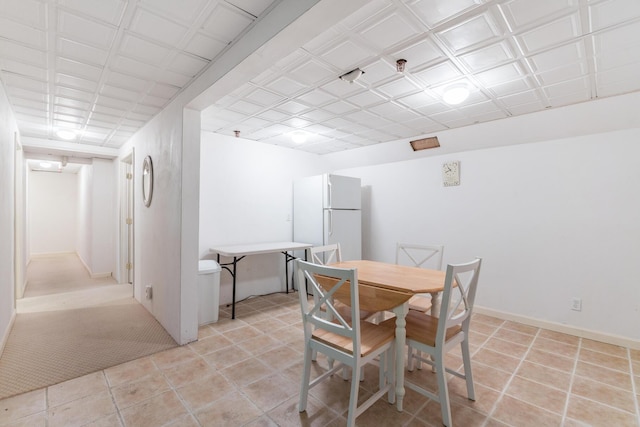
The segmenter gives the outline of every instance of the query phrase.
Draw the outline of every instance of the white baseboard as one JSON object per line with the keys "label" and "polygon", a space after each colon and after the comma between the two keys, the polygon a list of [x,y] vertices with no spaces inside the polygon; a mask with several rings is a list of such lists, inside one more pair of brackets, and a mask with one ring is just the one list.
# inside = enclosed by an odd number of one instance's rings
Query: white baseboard
{"label": "white baseboard", "polygon": [[104,273],[90,273],[90,277],[94,279],[99,278],[105,278],[113,276],[111,272],[106,272]]}
{"label": "white baseboard", "polygon": [[571,335],[633,349],[640,350],[640,341],[616,335],[607,334],[599,332],[558,323],[529,317],[478,306],[474,306],[474,312],[502,319],[516,322],[531,326],[537,327]]}
{"label": "white baseboard", "polygon": [[70,254],[74,254],[77,252],[73,251],[60,251],[62,252],[58,252],[38,253],[32,253],[31,252],[29,261],[27,264],[31,261],[31,259],[43,258],[52,256]]}
{"label": "white baseboard", "polygon": [[10,331],[11,331],[15,321],[16,315],[16,310],[14,309],[9,323],[8,326],[4,332],[4,333],[0,342],[0,358],[2,355],[9,337]]}

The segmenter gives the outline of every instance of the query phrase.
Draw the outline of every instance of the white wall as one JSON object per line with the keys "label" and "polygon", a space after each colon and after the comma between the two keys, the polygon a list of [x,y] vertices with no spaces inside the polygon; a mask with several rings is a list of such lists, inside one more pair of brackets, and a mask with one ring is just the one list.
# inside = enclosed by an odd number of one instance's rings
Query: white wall
{"label": "white wall", "polygon": [[[362,178],[365,189],[363,257],[370,259],[393,262],[396,241],[445,244],[444,263],[464,262],[478,255],[484,258],[477,301],[480,307],[551,324],[564,325],[586,334],[609,335],[614,341],[618,338],[640,342],[640,290],[635,279],[640,251],[640,150],[640,129],[629,129],[592,135],[475,151],[348,169],[343,172]],[[461,160],[461,186],[446,188],[442,187],[441,164],[449,160]],[[509,119],[491,124],[497,139],[510,126]],[[582,298],[582,312],[569,310],[572,296]]]}
{"label": "white wall", "polygon": [[31,255],[72,252],[76,251],[77,221],[77,174],[29,171],[29,206],[28,219],[30,226],[30,245]]}
{"label": "white wall", "polygon": [[[209,248],[214,245],[292,241],[292,182],[295,178],[322,173],[325,168],[321,156],[243,139],[203,132],[201,141],[200,174],[200,225],[199,254],[202,259],[216,259],[215,255],[209,254]],[[284,290],[284,256],[280,253],[249,256],[238,263],[236,301],[251,295],[260,295]],[[232,299],[231,276],[224,270],[221,276],[221,303],[230,303]],[[221,262],[231,261],[223,258]]]}
{"label": "white wall", "polygon": [[88,269],[92,259],[92,239],[91,228],[92,206],[92,195],[91,191],[93,178],[93,169],[91,165],[82,165],[77,175],[77,187],[78,201],[76,206],[77,212],[77,223],[76,228],[77,236],[75,249],[78,255]]}
{"label": "white wall", "polygon": [[108,276],[115,272],[116,265],[115,246],[117,235],[118,213],[116,200],[117,184],[117,161],[95,158],[92,161],[93,176],[91,193],[92,197],[91,203],[92,207],[91,212],[91,255],[90,271],[93,276]]}
{"label": "white wall", "polygon": [[14,215],[15,209],[14,196],[14,178],[15,166],[14,153],[15,149],[14,140],[17,130],[17,126],[14,115],[9,105],[2,83],[0,81],[0,237],[0,287],[0,353],[3,348],[15,315],[14,303],[15,299],[14,242]]}

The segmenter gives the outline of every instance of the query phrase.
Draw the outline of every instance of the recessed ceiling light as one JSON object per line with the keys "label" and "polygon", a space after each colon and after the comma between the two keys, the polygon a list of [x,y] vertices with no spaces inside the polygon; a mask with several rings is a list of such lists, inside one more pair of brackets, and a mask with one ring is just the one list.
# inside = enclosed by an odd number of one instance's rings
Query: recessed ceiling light
{"label": "recessed ceiling light", "polygon": [[291,138],[294,143],[299,144],[306,142],[308,135],[306,132],[300,131],[296,131],[291,133]]}
{"label": "recessed ceiling light", "polygon": [[44,162],[40,162],[39,165],[41,168],[48,169],[52,167],[52,163],[42,161]]}
{"label": "recessed ceiling light", "polygon": [[57,130],[56,135],[60,138],[66,140],[75,140],[77,136],[76,132],[72,130],[61,129],[63,130]]}
{"label": "recessed ceiling light", "polygon": [[452,105],[456,105],[461,103],[467,99],[470,93],[468,87],[461,85],[457,85],[446,89],[443,95],[443,100],[447,103]]}

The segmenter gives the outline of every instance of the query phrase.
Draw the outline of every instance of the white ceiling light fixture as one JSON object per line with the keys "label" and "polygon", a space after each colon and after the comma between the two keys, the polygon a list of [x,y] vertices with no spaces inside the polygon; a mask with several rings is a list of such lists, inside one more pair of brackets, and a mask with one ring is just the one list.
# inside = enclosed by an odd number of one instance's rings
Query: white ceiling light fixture
{"label": "white ceiling light fixture", "polygon": [[43,161],[44,162],[40,162],[39,165],[41,168],[48,169],[52,168],[53,164],[49,162]]}
{"label": "white ceiling light fixture", "polygon": [[306,132],[300,131],[296,131],[291,133],[291,138],[293,142],[297,144],[301,144],[307,141],[308,135]]}
{"label": "white ceiling light fixture", "polygon": [[350,71],[338,77],[342,80],[351,83],[355,82],[358,79],[364,74],[364,71],[359,68]]}
{"label": "white ceiling light fixture", "polygon": [[59,129],[61,130],[57,130],[56,135],[60,138],[64,140],[71,141],[76,139],[77,135],[75,131],[67,129]]}
{"label": "white ceiling light fixture", "polygon": [[470,93],[469,88],[465,85],[455,85],[445,89],[443,95],[443,99],[446,103],[451,105],[455,105],[459,104],[463,102],[469,97]]}

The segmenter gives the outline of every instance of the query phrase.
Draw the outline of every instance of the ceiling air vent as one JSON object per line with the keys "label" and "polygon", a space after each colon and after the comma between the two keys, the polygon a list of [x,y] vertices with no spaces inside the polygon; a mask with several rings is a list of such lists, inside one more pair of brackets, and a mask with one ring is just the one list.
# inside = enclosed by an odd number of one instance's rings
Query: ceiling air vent
{"label": "ceiling air vent", "polygon": [[440,147],[440,145],[437,137],[430,137],[421,139],[418,140],[410,141],[411,146],[415,152],[416,151]]}

